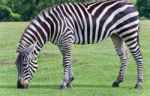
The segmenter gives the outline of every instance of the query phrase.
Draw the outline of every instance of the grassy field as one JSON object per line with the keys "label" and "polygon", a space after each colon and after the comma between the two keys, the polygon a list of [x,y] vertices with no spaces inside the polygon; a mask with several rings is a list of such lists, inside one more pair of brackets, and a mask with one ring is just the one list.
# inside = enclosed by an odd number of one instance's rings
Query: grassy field
{"label": "grassy field", "polygon": [[18,42],[22,34],[24,29],[28,24],[28,22],[0,22],[0,96],[150,96],[150,69],[149,71],[150,65],[150,49],[149,51],[150,45],[150,20],[141,21],[141,34],[140,32],[141,45],[144,56],[144,77],[145,77],[144,81],[143,88],[139,90],[135,90],[134,87],[136,80],[136,65],[131,55],[130,56],[128,67],[125,78],[124,83],[121,84],[120,88],[111,88],[112,82],[116,79],[119,69],[120,63],[119,65],[119,60],[114,49],[114,47],[110,39],[105,40],[99,44],[80,46],[82,45],[74,45],[73,52],[73,68],[75,76],[75,80],[73,83],[73,88],[65,90],[59,90],[59,85],[63,77],[63,71],[61,62],[62,58],[58,48],[50,43],[47,43],[41,52],[38,58],[39,69],[37,71],[32,81],[29,89],[22,90],[16,88],[17,73],[15,63],[14,64],[17,54],[15,50]]}

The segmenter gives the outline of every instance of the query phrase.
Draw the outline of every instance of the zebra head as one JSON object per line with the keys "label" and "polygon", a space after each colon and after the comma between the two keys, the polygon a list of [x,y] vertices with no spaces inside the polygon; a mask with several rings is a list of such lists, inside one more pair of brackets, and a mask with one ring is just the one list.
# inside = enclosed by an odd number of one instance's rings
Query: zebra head
{"label": "zebra head", "polygon": [[25,50],[20,51],[17,59],[16,62],[18,72],[18,76],[17,87],[20,88],[28,88],[28,84],[31,79],[32,79],[34,71],[35,72],[37,68],[37,63],[36,59],[33,54],[33,51],[35,47],[35,44],[30,45],[28,48],[23,49]]}

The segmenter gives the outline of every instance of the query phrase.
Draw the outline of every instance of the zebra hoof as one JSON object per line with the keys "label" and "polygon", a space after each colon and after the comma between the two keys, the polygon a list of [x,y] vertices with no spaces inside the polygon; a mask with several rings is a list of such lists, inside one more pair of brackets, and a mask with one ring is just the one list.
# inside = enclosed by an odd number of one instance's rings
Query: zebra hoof
{"label": "zebra hoof", "polygon": [[71,88],[72,86],[71,82],[70,84],[69,82],[67,85],[67,88]]}
{"label": "zebra hoof", "polygon": [[74,79],[74,77],[72,77],[70,78],[69,79],[71,83]]}
{"label": "zebra hoof", "polygon": [[60,85],[60,90],[64,90],[70,87],[66,86]]}
{"label": "zebra hoof", "polygon": [[67,83],[67,85],[66,86],[62,85],[60,87],[61,90],[69,88],[73,87],[72,86],[72,84],[71,83]]}
{"label": "zebra hoof", "polygon": [[141,85],[136,84],[135,87],[135,89],[141,89]]}
{"label": "zebra hoof", "polygon": [[112,86],[112,87],[116,88],[119,87],[119,84],[115,82],[114,82]]}
{"label": "zebra hoof", "polygon": [[72,88],[72,84],[71,83],[67,83],[67,85],[66,86],[62,85],[60,87],[61,90],[69,88]]}
{"label": "zebra hoof", "polygon": [[61,85],[60,88],[62,90],[66,89],[66,86]]}

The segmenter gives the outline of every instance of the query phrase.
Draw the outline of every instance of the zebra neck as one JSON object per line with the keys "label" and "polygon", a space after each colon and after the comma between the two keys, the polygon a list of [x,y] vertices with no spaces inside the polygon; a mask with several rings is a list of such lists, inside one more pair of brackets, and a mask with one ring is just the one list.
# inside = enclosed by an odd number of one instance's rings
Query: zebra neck
{"label": "zebra neck", "polygon": [[28,32],[30,31],[25,31],[25,32],[20,40],[17,50],[17,52],[20,52],[24,50],[30,46],[34,45],[34,47],[32,51],[32,53],[33,57],[37,58],[38,55],[41,50],[45,44],[47,42],[42,43],[39,39],[34,39],[37,38],[35,34],[32,34],[32,35]]}

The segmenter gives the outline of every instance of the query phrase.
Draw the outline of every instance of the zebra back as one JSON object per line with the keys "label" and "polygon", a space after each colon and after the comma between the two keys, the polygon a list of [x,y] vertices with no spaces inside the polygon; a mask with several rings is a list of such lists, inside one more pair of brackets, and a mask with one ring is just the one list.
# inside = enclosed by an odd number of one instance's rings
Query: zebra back
{"label": "zebra back", "polygon": [[126,25],[132,24],[135,25],[131,27],[135,27],[138,25],[139,21],[138,13],[137,11],[132,4],[125,2],[121,0],[117,1],[115,0],[111,0],[109,1],[101,2],[83,3],[85,4],[79,3],[68,3],[59,5],[53,8],[49,8],[42,11],[37,15],[37,17],[32,20],[30,24],[26,29],[20,41],[19,45],[18,50],[24,49],[25,48],[33,43],[37,42],[37,51],[41,49],[44,44],[48,41],[50,41],[55,44],[59,44],[62,40],[66,34],[71,34],[73,37],[73,42],[76,44],[87,44],[96,43],[108,37],[113,33],[117,34],[121,37],[123,37],[125,32],[124,30]]}

